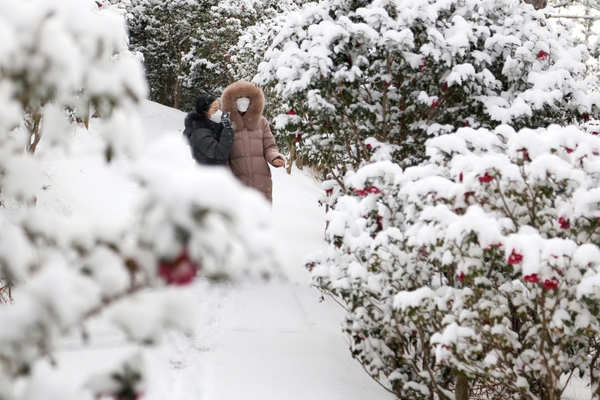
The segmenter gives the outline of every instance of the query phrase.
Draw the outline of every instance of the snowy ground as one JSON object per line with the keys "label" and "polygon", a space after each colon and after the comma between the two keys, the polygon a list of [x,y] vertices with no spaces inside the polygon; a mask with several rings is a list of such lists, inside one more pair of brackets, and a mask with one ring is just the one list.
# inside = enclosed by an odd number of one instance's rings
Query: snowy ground
{"label": "snowy ground", "polygon": [[[191,288],[197,301],[196,332],[191,336],[169,333],[161,345],[146,352],[149,379],[146,399],[267,400],[337,400],[390,399],[395,398],[368,377],[358,362],[352,359],[340,330],[341,309],[330,300],[321,301],[320,293],[308,286],[309,274],[303,267],[303,255],[323,247],[324,211],[316,205],[320,186],[306,172],[294,170],[291,176],[282,169],[273,169],[274,199],[273,214],[277,245],[281,252],[283,277],[267,282],[232,283],[216,285],[200,279]],[[107,169],[92,150],[101,145],[100,138],[81,130],[74,134],[73,158],[65,158],[61,154],[38,152],[45,159],[48,188],[37,203],[53,207],[66,216],[84,213],[114,224],[121,224],[129,219],[136,186],[122,174],[118,162]],[[127,344],[117,332],[98,319],[91,326],[93,345],[85,348],[76,338],[64,341],[58,359],[60,367],[58,379],[67,379],[74,390],[82,385],[89,374],[112,366],[137,349]],[[143,123],[146,140],[151,141],[162,135],[180,135],[184,113],[146,101],[143,112]]]}

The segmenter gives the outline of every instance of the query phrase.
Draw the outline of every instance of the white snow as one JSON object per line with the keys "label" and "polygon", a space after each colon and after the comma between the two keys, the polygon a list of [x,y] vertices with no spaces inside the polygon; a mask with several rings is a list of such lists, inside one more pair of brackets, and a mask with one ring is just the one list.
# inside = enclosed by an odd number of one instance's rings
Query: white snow
{"label": "white snow", "polygon": [[[189,310],[161,310],[160,321],[146,319],[145,324],[169,323],[168,313],[190,313],[190,331],[187,335],[168,333],[157,347],[147,350],[143,358],[147,366],[146,399],[275,400],[302,400],[319,399],[336,400],[391,399],[395,398],[369,377],[351,356],[342,334],[340,324],[344,311],[330,299],[323,299],[317,290],[309,287],[310,274],[302,265],[306,254],[327,247],[324,241],[325,213],[317,201],[321,193],[320,184],[305,170],[294,169],[290,176],[282,169],[273,169],[274,197],[272,216],[281,263],[281,274],[267,283],[259,280],[216,284],[200,278],[180,295],[189,298]],[[99,127],[98,121],[93,121],[90,133],[80,129],[73,133],[72,158],[61,157],[59,151],[39,149],[44,162],[45,181],[51,185],[37,201],[54,207],[61,216],[84,215],[102,221],[107,228],[118,229],[131,217],[136,186],[120,170],[128,161],[122,158],[107,168],[92,150],[103,143],[95,128]],[[117,330],[109,326],[107,317],[129,326],[132,335],[150,335],[155,329],[143,324],[140,315],[124,315],[115,309],[87,324],[92,345],[84,346],[79,337],[68,338],[61,343],[55,378],[64,380],[66,392],[79,394],[70,398],[89,399],[81,392],[90,376],[116,366],[138,352]],[[147,147],[169,136],[180,137],[185,113],[145,100],[142,112],[142,135]],[[153,302],[146,298],[139,306],[140,313],[150,314],[147,309]],[[199,168],[189,158],[190,168]],[[98,254],[99,260],[111,256]]]}

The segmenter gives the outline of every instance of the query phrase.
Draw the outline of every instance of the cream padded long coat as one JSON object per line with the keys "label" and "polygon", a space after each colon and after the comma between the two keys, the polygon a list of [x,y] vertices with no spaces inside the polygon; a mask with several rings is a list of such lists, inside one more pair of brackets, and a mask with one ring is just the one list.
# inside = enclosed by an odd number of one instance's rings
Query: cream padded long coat
{"label": "cream padded long coat", "polygon": [[[235,131],[233,143],[229,157],[229,165],[234,175],[246,185],[255,188],[264,194],[267,199],[272,202],[272,181],[270,168],[267,163],[271,163],[278,158],[283,159],[279,151],[270,129],[268,121],[262,115],[264,107],[264,96],[261,89],[249,82],[241,81],[229,85],[224,91],[221,98],[223,112],[230,112]],[[237,111],[236,100],[243,97],[248,97],[251,101],[247,111],[243,116]]]}

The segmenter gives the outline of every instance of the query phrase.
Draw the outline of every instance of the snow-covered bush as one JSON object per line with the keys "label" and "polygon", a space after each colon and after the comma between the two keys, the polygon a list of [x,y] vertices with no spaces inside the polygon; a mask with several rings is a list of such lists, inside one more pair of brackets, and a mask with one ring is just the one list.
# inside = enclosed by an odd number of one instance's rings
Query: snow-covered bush
{"label": "snow-covered bush", "polygon": [[[134,342],[145,344],[157,342],[164,327],[189,330],[193,319],[192,296],[174,286],[189,284],[200,268],[212,278],[267,276],[274,266],[274,258],[266,243],[268,207],[259,195],[242,188],[228,173],[199,168],[190,163],[189,147],[178,137],[167,137],[152,144],[141,141],[137,107],[148,92],[141,65],[127,50],[124,17],[109,6],[100,7],[92,0],[34,0],[0,2],[0,136],[0,287],[5,301],[8,288],[13,302],[0,304],[0,399],[82,398],[58,395],[62,382],[49,378],[48,365],[53,365],[56,348],[65,334],[87,338],[87,321],[101,315],[107,317]],[[62,151],[65,157],[82,156],[70,147],[74,134],[92,134],[70,117],[85,120],[92,108],[102,116],[93,126],[102,136],[102,146],[97,147],[98,155],[84,155],[128,168],[140,200],[131,220],[116,224],[91,216],[71,215],[51,204],[35,204],[45,187],[43,154]],[[136,399],[143,382],[138,359],[126,361],[113,376],[113,381],[94,380],[89,386],[96,395],[122,399]],[[32,136],[29,123],[33,119],[41,135]],[[43,152],[33,153],[30,146],[39,144]],[[87,187],[72,187],[73,192],[87,191]],[[223,200],[236,199],[239,204]]]}
{"label": "snow-covered bush", "polygon": [[[544,12],[518,0],[392,0],[368,0],[345,2],[327,0],[290,15],[288,23],[274,40],[254,81],[261,85],[272,84],[290,106],[289,112],[280,114],[277,127],[285,128],[291,139],[299,137],[300,149],[315,164],[329,172],[332,179],[341,178],[347,170],[355,170],[371,160],[391,159],[404,165],[414,165],[424,158],[424,143],[428,138],[451,132],[462,126],[493,128],[501,124],[510,124],[514,129],[545,127],[553,123],[565,124],[579,122],[598,115],[598,94],[590,95],[589,90],[597,84],[595,78],[585,76],[586,46],[575,46],[569,31],[549,23]],[[390,143],[381,150],[375,143]]]}
{"label": "snow-covered bush", "polygon": [[329,213],[328,239],[331,247],[324,253],[316,253],[308,259],[314,285],[343,302],[348,312],[343,324],[352,352],[371,376],[400,398],[421,399],[469,399],[469,395],[489,399],[561,399],[561,393],[572,377],[586,374],[591,380],[595,400],[600,397],[598,368],[600,321],[598,312],[600,305],[600,144],[597,130],[589,134],[576,128],[556,126],[516,131],[505,124],[493,130],[462,128],[455,133],[434,138],[427,142],[428,163],[405,170],[386,160],[348,174],[346,181],[355,195],[329,194],[338,197],[336,209]]}

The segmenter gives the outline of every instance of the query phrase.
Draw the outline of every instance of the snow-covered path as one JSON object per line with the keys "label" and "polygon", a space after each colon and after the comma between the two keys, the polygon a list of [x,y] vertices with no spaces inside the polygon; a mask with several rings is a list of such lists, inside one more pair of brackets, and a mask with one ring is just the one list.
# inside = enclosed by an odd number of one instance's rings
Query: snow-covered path
{"label": "snow-covered path", "polygon": [[[291,176],[282,169],[273,169],[274,189],[273,215],[285,278],[264,282],[246,282],[238,284],[212,285],[205,281],[196,282],[195,290],[198,300],[199,319],[196,334],[192,339],[170,334],[166,345],[152,352],[153,384],[157,387],[149,392],[149,399],[163,399],[177,393],[176,399],[191,399],[224,400],[233,399],[340,400],[393,398],[366,375],[358,362],[353,360],[342,337],[340,322],[343,312],[332,300],[320,301],[320,292],[308,287],[309,273],[303,267],[304,254],[323,247],[324,210],[318,207],[317,200],[319,189],[318,183],[302,171],[294,170]],[[143,122],[161,119],[153,116],[165,113],[178,116],[174,122],[180,124],[183,114],[148,102]]]}
{"label": "snow-covered path", "polygon": [[[196,330],[191,337],[169,332],[162,344],[146,353],[149,370],[147,399],[266,400],[337,400],[390,399],[394,398],[369,377],[351,356],[340,329],[343,310],[330,299],[322,301],[320,293],[308,285],[310,275],[303,267],[304,254],[323,247],[324,210],[317,206],[318,183],[304,171],[294,170],[291,176],[282,169],[273,169],[274,195],[273,217],[277,243],[282,259],[282,276],[268,282],[212,283],[199,279],[192,287],[197,303]],[[86,185],[83,200],[74,191],[57,198],[58,190],[49,190],[44,202],[62,207],[66,215],[79,212],[96,212],[100,218],[131,205],[132,185],[115,170],[100,170],[97,166],[101,161],[85,157],[85,147],[99,145],[98,138],[86,137],[73,149],[83,156],[69,162],[48,156],[48,172],[55,188],[73,186],[78,181]],[[128,346],[120,335],[100,321],[95,322],[93,332],[96,340],[91,348],[82,347],[76,340],[66,342],[60,355],[61,372],[68,374],[74,385],[81,385],[88,374],[111,366],[136,349]],[[142,121],[146,139],[150,141],[163,135],[181,135],[184,113],[145,101]],[[118,219],[128,219],[127,211],[119,211]],[[104,201],[109,202],[103,211],[98,209]]]}

